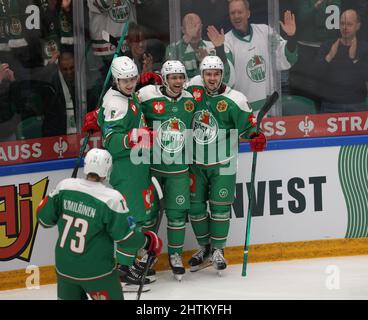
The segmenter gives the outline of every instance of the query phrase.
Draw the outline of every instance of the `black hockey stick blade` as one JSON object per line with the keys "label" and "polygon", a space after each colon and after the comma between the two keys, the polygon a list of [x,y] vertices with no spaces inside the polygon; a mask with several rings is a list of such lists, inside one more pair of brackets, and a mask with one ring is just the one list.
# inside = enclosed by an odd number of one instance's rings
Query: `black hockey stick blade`
{"label": "black hockey stick blade", "polygon": [[257,123],[260,123],[265,115],[267,114],[271,107],[275,104],[279,97],[279,95],[277,91],[274,91],[272,95],[268,97],[264,105],[259,112],[257,116]]}

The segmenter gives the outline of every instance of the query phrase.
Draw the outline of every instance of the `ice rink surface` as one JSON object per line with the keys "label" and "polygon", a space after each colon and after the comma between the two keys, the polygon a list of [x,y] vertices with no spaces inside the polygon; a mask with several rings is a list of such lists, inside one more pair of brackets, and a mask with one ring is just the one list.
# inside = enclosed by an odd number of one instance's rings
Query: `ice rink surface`
{"label": "ice rink surface", "polygon": [[[141,300],[271,300],[368,300],[368,256],[355,256],[353,257],[340,257],[260,263],[249,263],[246,277],[241,276],[241,265],[231,265],[223,273],[221,277],[217,276],[215,271],[212,267],[193,273],[188,270],[181,282],[176,281],[169,271],[157,273],[157,281],[151,284],[151,291],[142,294]],[[36,289],[21,289],[6,291],[0,291],[0,300],[56,300],[56,285],[46,285]],[[136,300],[136,293],[125,293],[125,300]]]}

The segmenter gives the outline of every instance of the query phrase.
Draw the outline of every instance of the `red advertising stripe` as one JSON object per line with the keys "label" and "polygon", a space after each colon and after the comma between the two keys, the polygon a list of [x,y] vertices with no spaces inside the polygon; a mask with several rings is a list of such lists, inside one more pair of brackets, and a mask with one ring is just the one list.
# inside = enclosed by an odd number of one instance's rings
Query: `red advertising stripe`
{"label": "red advertising stripe", "polygon": [[[71,158],[79,156],[80,148],[83,143],[84,135],[80,134],[74,134],[72,135],[58,136],[43,138],[13,141],[11,142],[4,142],[0,144],[0,165],[9,165],[34,162]],[[97,147],[101,147],[101,136],[99,132],[91,136],[88,143],[90,148]]]}
{"label": "red advertising stripe", "polygon": [[261,126],[265,135],[271,139],[283,139],[300,138],[321,137],[368,134],[368,112],[357,112],[355,113],[342,113],[311,115],[302,115],[283,117],[272,117],[263,119]]}
{"label": "red advertising stripe", "polygon": [[[301,115],[284,117],[272,117],[263,119],[261,126],[265,135],[270,139],[285,139],[300,138],[357,135],[368,134],[368,112],[358,112],[354,113],[345,113]],[[69,135],[7,142],[0,143],[0,165],[8,165],[71,158],[79,156],[80,147],[83,143],[84,136],[80,134]],[[101,137],[100,133],[96,133],[89,139],[89,147],[101,147]]]}

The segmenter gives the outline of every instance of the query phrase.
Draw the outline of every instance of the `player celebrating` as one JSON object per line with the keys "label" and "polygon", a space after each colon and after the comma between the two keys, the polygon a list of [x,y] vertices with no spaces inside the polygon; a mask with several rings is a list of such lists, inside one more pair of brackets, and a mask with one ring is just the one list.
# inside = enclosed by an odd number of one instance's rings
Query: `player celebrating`
{"label": "player celebrating", "polygon": [[[248,104],[247,99],[243,94],[227,86],[222,82],[224,70],[224,66],[220,58],[216,56],[206,56],[200,66],[201,75],[195,77],[189,82],[187,90],[191,92],[198,103],[193,118],[192,126],[195,145],[193,160],[193,164],[190,168],[191,174],[191,197],[190,220],[197,240],[201,249],[193,255],[189,262],[192,271],[197,271],[211,262],[220,275],[227,265],[224,256],[224,250],[229,230],[229,224],[231,205],[234,200],[236,177],[236,160],[238,144],[238,138],[250,138],[250,146],[253,151],[263,151],[266,145],[266,139],[262,132],[256,136],[256,120]],[[233,128],[237,130],[237,136],[232,136]],[[210,216],[207,212],[207,200],[209,202]]]}
{"label": "player celebrating", "polygon": [[69,300],[87,299],[86,292],[94,300],[123,299],[122,290],[114,258],[114,243],[117,247],[116,251],[118,262],[124,255],[125,248],[135,247],[139,248],[144,247],[158,255],[162,247],[162,242],[155,233],[150,231],[143,233],[137,229],[127,207],[124,197],[117,191],[107,187],[103,184],[104,180],[109,178],[112,164],[112,157],[106,150],[94,148],[87,153],[84,162],[84,169],[85,179],[75,178],[64,179],[57,186],[40,204],[37,209],[37,220],[46,228],[58,225],[59,235],[55,250],[57,281],[57,291],[58,299]]}
{"label": "player celebrating", "polygon": [[[190,127],[194,109],[194,100],[191,94],[183,89],[187,77],[184,65],[180,61],[170,60],[163,63],[161,74],[163,78],[163,85],[149,85],[142,88],[136,93],[149,126],[154,128],[157,133],[156,143],[153,148],[153,159],[151,167],[152,174],[159,180],[164,192],[165,211],[168,221],[167,227],[169,263],[175,277],[180,281],[185,271],[181,257],[184,243],[186,215],[190,205],[188,163],[185,152],[185,143],[187,131]],[[156,218],[158,208],[152,216]]]}
{"label": "player celebrating", "polygon": [[[137,225],[141,227],[145,225],[147,218],[156,205],[154,187],[150,180],[149,163],[149,156],[150,152],[146,150],[151,148],[152,132],[147,128],[140,104],[136,101],[134,93],[138,78],[137,66],[130,58],[123,56],[114,59],[111,66],[113,85],[106,93],[103,99],[103,103],[100,109],[86,114],[82,131],[97,131],[101,127],[104,147],[111,153],[113,160],[112,175],[109,183],[126,198]],[[135,260],[136,248],[125,247],[121,261],[122,280],[125,284],[124,291],[137,291],[141,280],[143,266],[137,262],[130,268]],[[152,271],[145,282],[154,281]],[[135,162],[134,155],[140,155],[142,159]],[[147,291],[146,285],[142,290]],[[146,154],[147,160],[143,159]],[[98,126],[96,121],[98,116]]]}

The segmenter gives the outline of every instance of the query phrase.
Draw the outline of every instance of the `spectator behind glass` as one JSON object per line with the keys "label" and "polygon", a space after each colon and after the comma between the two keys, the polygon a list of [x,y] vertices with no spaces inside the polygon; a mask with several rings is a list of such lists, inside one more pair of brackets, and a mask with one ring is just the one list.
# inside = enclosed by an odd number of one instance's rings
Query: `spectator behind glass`
{"label": "spectator behind glass", "polygon": [[16,140],[16,127],[20,120],[19,115],[15,111],[10,102],[9,95],[9,88],[11,83],[15,81],[14,72],[10,69],[9,64],[5,63],[0,63],[0,142]]}
{"label": "spectator behind glass", "polygon": [[221,0],[201,0],[200,2],[197,0],[186,0],[180,2],[182,17],[189,13],[195,13],[201,18],[204,28],[204,32],[202,32],[202,39],[208,40],[206,32],[207,31],[206,27],[212,25],[216,27],[216,29],[221,30],[222,27],[226,33],[228,31],[232,28],[228,15],[228,5],[227,1]]}
{"label": "spectator behind glass", "polygon": [[[12,98],[13,102],[21,109],[22,119],[29,116],[28,112],[22,114],[22,109],[23,101],[27,101],[34,105],[31,109],[37,109],[37,115],[43,115],[44,119],[42,129],[43,136],[66,135],[66,113],[65,104],[61,104],[63,93],[62,86],[58,74],[58,67],[56,63],[50,63],[44,66],[40,39],[35,37],[29,37],[27,40],[28,46],[24,47],[23,50],[18,50],[16,56],[18,63],[14,69],[16,80],[12,85],[13,90]],[[33,98],[27,98],[32,94]]]}
{"label": "spectator behind glass", "polygon": [[75,73],[74,56],[72,52],[65,51],[60,54],[59,61],[59,76],[60,82],[62,89],[63,95],[59,95],[62,99],[61,104],[65,106],[66,112],[66,134],[73,134],[77,132],[76,130],[75,107],[76,107],[75,98],[75,81],[74,83]]}
{"label": "spectator behind glass", "polygon": [[120,39],[126,23],[132,22],[136,22],[136,18],[135,5],[132,5],[130,0],[119,1],[111,0],[87,0],[89,24],[89,35],[91,39],[91,44],[93,52],[93,59],[90,63],[92,73],[97,69],[100,74],[101,89],[109,69],[112,58],[116,50],[115,45],[104,41],[102,35],[102,31],[106,31],[113,37]]}
{"label": "spectator behind glass", "polygon": [[321,78],[322,87],[320,89],[322,96],[321,112],[325,113],[344,112],[368,111],[365,101],[367,94],[367,90],[366,83],[368,79],[368,42],[357,38],[357,33],[361,27],[359,14],[354,10],[348,10],[343,12],[340,18],[340,29],[341,37],[330,41],[324,42],[321,47],[317,61],[319,74]]}
{"label": "spectator behind glass", "polygon": [[123,53],[134,61],[138,68],[138,73],[144,73],[153,71],[153,63],[154,59],[151,53],[147,52],[147,42],[145,32],[143,27],[133,22],[129,23],[129,29],[127,39],[127,47],[128,45],[127,51]]}
{"label": "spectator behind glass", "polygon": [[353,9],[354,10],[358,13],[360,17],[361,27],[357,34],[358,39],[363,39],[367,41],[368,41],[368,1],[366,0],[341,0],[341,12],[343,12],[349,9]]}
{"label": "spectator behind glass", "polygon": [[[280,21],[281,27],[287,36],[287,41],[277,34],[268,26],[264,24],[250,24],[249,20],[251,13],[248,0],[229,0],[229,14],[233,29],[225,34],[225,50],[228,60],[232,64],[230,81],[228,83],[236,89],[246,95],[253,110],[256,111],[260,109],[269,93],[272,84],[273,82],[271,68],[272,54],[276,54],[276,66],[278,70],[287,70],[296,62],[297,58],[296,42],[294,38],[296,30],[295,17],[290,11],[286,11],[284,15],[284,22]],[[270,52],[269,45],[270,37],[275,44],[275,52]]]}
{"label": "spectator behind glass", "polygon": [[303,96],[313,100],[318,110],[320,109],[320,85],[317,75],[318,71],[315,62],[322,42],[334,39],[339,36],[339,18],[340,14],[341,0],[300,0],[292,2],[296,12],[297,31],[296,36],[298,43],[298,61],[290,68],[289,87],[291,95]]}
{"label": "spectator behind glass", "polygon": [[209,26],[207,29],[208,38],[212,41],[206,41],[202,39],[202,27],[203,27],[201,19],[196,13],[188,13],[183,17],[182,24],[182,28],[183,36],[181,40],[168,46],[166,52],[166,60],[173,60],[178,59],[183,63],[186,69],[189,80],[190,79],[199,74],[199,66],[204,57],[211,55],[218,55],[224,63],[226,61],[224,50],[224,31],[222,28],[220,33],[214,26]]}

